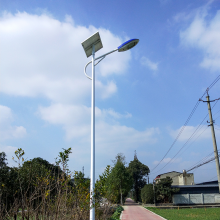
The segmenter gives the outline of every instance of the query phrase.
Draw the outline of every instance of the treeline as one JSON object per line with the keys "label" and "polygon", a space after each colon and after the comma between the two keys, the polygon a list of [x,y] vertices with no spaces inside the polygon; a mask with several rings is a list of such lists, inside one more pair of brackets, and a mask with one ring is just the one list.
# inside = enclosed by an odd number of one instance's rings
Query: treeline
{"label": "treeline", "polygon": [[[51,164],[47,161],[41,158],[35,158],[31,160],[25,161],[24,156],[25,152],[21,149],[16,150],[14,160],[17,164],[17,167],[8,167],[6,155],[4,152],[0,153],[0,219],[28,219],[34,219],[38,220],[43,219],[62,219],[68,219],[81,220],[89,218],[90,204],[90,180],[84,176],[83,172],[77,172],[71,173],[68,167],[69,156],[71,152],[71,148],[59,152],[55,165]],[[141,190],[146,184],[146,178],[150,171],[148,167],[139,161],[135,152],[134,159],[126,166],[124,154],[118,154],[113,162],[113,166],[108,165],[103,173],[96,182],[95,186],[94,203],[96,214],[96,219],[108,219],[113,211],[113,204],[123,204],[127,196],[133,197],[135,201],[141,201]]]}
{"label": "treeline", "polygon": [[[150,171],[147,165],[145,165],[138,160],[136,153],[135,152],[134,159],[126,167],[125,157],[121,153],[116,156],[114,162],[113,160],[114,166],[112,167],[108,166],[102,175],[103,176],[99,176],[99,180],[96,184],[97,191],[102,192],[101,196],[107,199],[113,203],[120,203],[122,206],[127,196],[132,197],[136,202],[141,200],[141,190],[147,183],[146,177],[148,176]],[[101,186],[101,191],[99,188],[99,183]]]}

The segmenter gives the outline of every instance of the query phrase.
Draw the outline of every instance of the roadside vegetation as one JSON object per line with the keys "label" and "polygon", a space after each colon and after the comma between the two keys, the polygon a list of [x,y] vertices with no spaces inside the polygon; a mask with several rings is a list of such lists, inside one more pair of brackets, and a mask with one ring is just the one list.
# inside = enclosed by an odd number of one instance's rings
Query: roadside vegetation
{"label": "roadside vegetation", "polygon": [[147,209],[163,217],[168,220],[210,220],[220,220],[220,208],[200,208],[178,209],[162,209],[151,207],[147,207]]}
{"label": "roadside vegetation", "polygon": [[[0,154],[0,219],[9,220],[40,220],[45,219],[50,220],[60,220],[64,219],[85,220],[89,219],[90,205],[90,179],[85,177],[83,173],[79,171],[70,172],[68,165],[69,157],[71,153],[71,148],[62,150],[58,155],[54,164],[51,164],[47,161],[41,158],[34,158],[30,160],[25,160],[25,152],[21,148],[16,150],[13,160],[17,163],[17,167],[8,167],[6,155],[3,151]],[[95,184],[94,205],[96,211],[95,215],[97,220],[117,219],[122,210],[117,204],[123,205],[126,197],[130,196],[136,201],[141,201],[141,190],[146,184],[146,178],[150,171],[148,167],[140,162],[137,157],[136,152],[133,160],[126,166],[125,157],[121,153],[116,156],[112,166],[108,165]]]}
{"label": "roadside vegetation", "polygon": [[110,220],[120,220],[120,216],[123,210],[124,210],[122,206],[118,206],[116,210],[112,216],[111,215]]}
{"label": "roadside vegetation", "polygon": [[154,186],[154,190],[153,188],[153,184],[148,184],[144,186],[141,190],[141,198],[143,203],[146,204],[153,204],[154,202],[154,198],[156,203],[171,203],[172,201],[172,195],[180,190],[178,189],[171,188],[172,183],[172,179],[170,177],[166,177],[166,178],[159,180]]}

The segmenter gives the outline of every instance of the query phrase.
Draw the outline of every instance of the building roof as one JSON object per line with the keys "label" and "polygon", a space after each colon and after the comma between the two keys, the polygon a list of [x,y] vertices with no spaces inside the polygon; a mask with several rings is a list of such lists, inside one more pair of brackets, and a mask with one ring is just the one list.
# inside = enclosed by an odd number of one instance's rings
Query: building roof
{"label": "building roof", "polygon": [[181,175],[181,172],[174,171],[170,171],[170,172],[159,174],[158,176],[170,173],[180,173]]}
{"label": "building roof", "polygon": [[181,174],[181,173],[176,171],[173,171],[169,172],[157,175],[155,179],[154,180],[158,179],[158,177],[159,179],[161,175],[172,173],[176,173]]}
{"label": "building roof", "polygon": [[208,185],[209,184],[205,185],[175,185],[171,186],[171,188],[175,188],[179,189],[179,191],[173,194],[198,194],[205,193],[203,194],[215,193],[219,193],[219,189],[218,184],[214,184]]}
{"label": "building roof", "polygon": [[218,185],[218,180],[214,181],[204,182],[196,184],[194,185]]}

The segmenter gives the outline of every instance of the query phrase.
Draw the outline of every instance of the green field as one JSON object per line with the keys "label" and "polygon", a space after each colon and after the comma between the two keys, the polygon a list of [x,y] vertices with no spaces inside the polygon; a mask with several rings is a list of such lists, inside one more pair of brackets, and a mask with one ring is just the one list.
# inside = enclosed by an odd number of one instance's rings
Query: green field
{"label": "green field", "polygon": [[168,220],[220,220],[220,208],[194,208],[176,209],[162,209],[151,207],[145,207],[149,210],[163,217]]}

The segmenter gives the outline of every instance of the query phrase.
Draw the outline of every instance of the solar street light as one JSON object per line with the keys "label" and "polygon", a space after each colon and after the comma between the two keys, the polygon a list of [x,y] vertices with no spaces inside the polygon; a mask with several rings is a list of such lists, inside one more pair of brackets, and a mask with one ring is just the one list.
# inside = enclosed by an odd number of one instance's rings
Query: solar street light
{"label": "solar street light", "polygon": [[[95,179],[95,66],[100,62],[108,55],[116,51],[121,52],[127,51],[128,50],[134,47],[140,41],[137,39],[132,39],[127,41],[122,44],[117,48],[116,49],[111,51],[96,58],[95,57],[95,53],[103,47],[103,45],[100,37],[99,32],[97,32],[81,43],[83,47],[87,57],[90,57],[92,54],[92,61],[88,62],[85,67],[84,70],[85,75],[91,80],[92,80],[92,84],[91,105],[91,162],[90,183],[90,220],[95,220],[94,195]],[[91,77],[87,75],[86,70],[87,66],[91,63],[92,63],[92,75]],[[96,60],[99,60],[96,64],[95,63]]]}

